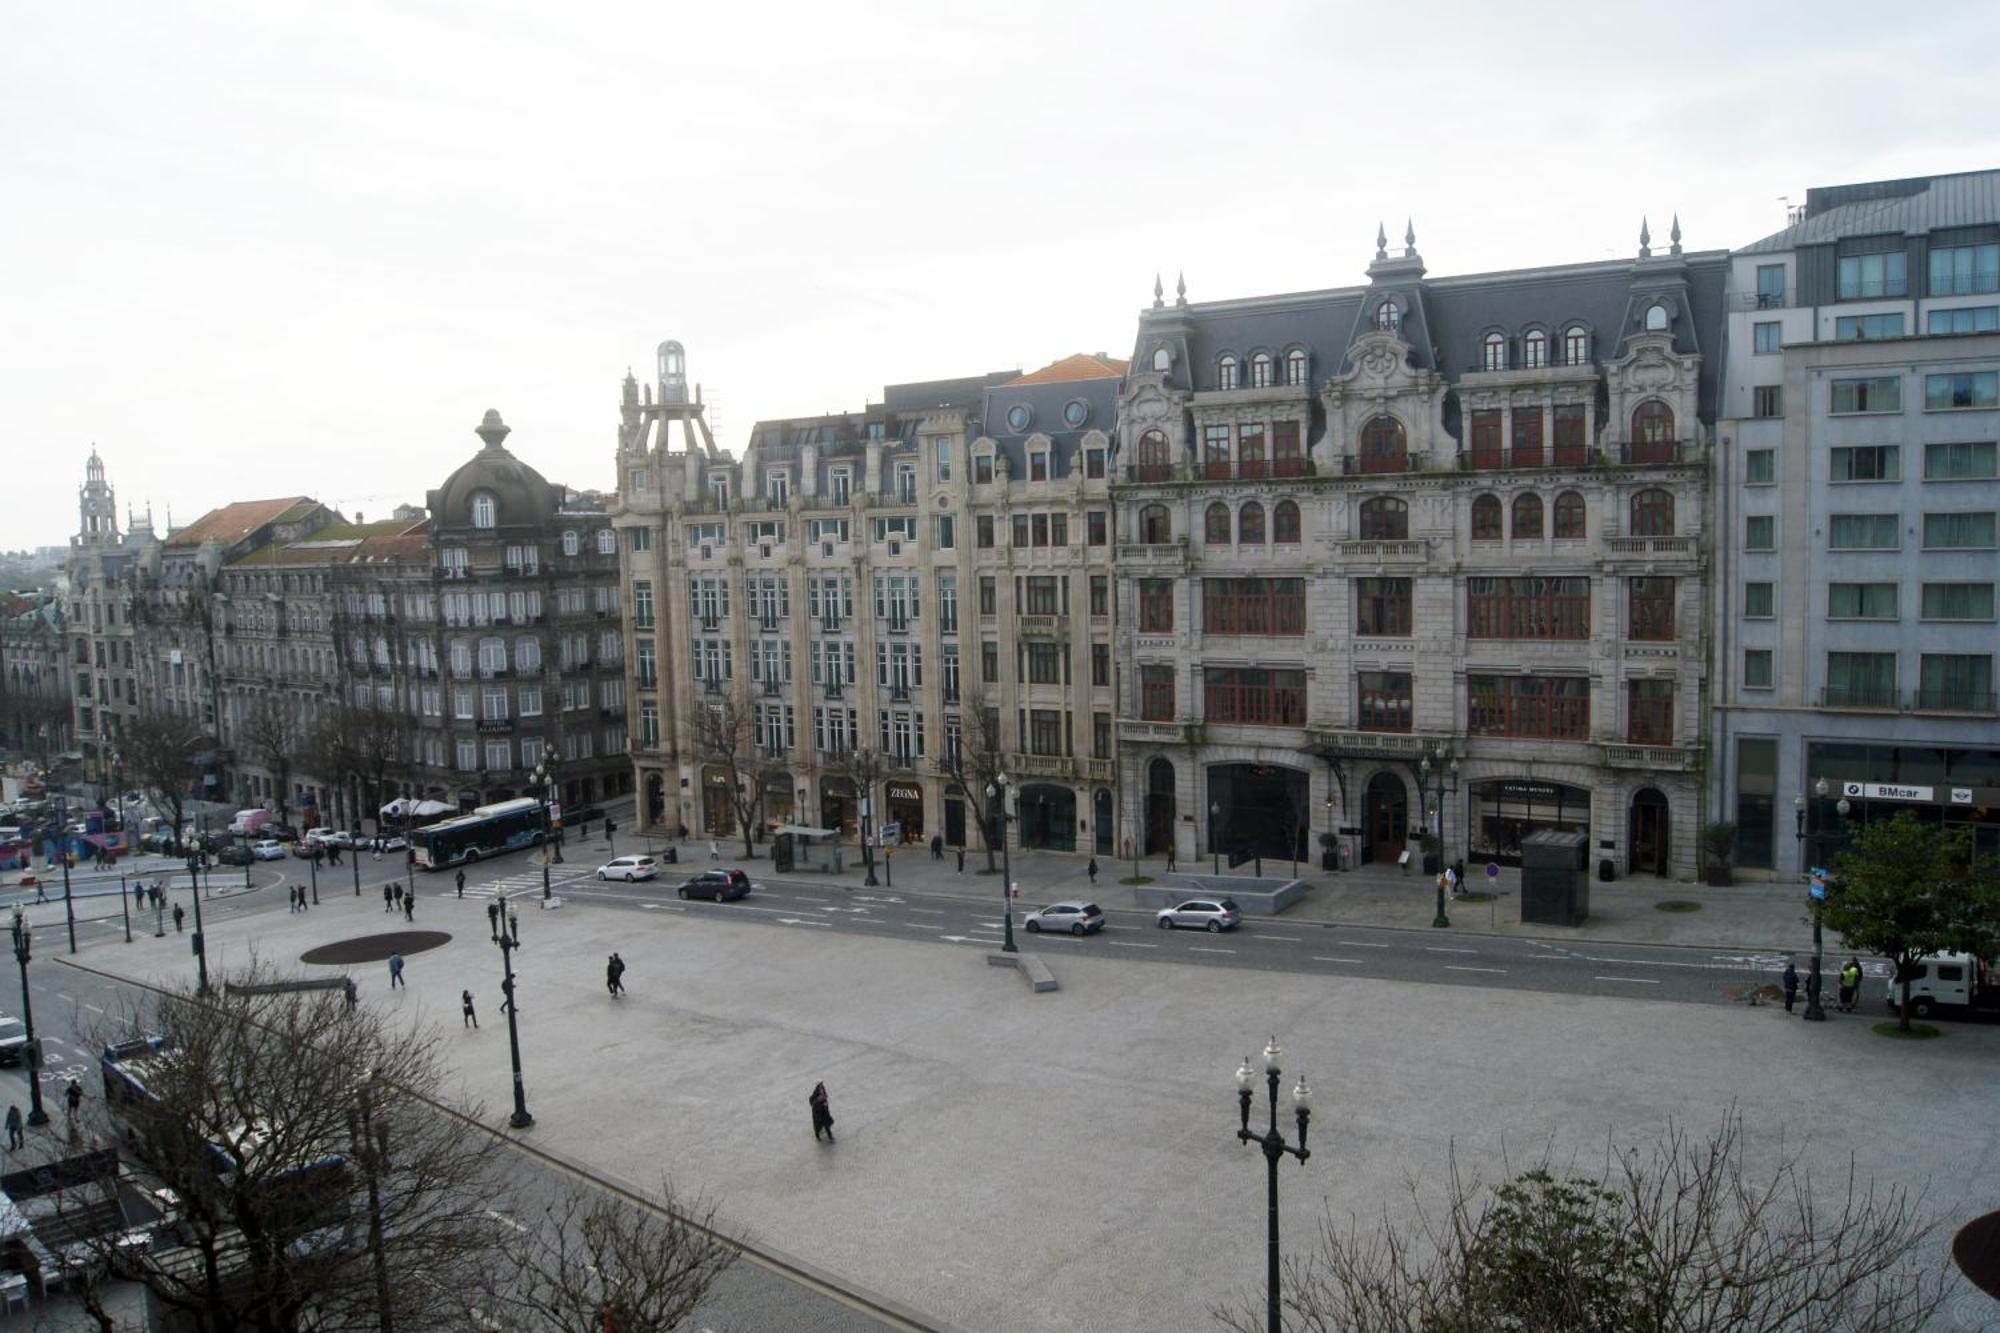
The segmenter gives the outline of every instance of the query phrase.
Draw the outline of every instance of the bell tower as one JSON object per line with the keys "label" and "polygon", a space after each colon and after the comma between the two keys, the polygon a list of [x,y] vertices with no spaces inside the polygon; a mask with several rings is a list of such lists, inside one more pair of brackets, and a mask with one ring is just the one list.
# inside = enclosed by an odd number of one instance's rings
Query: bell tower
{"label": "bell tower", "polygon": [[103,463],[93,445],[86,467],[86,481],[79,491],[79,518],[78,543],[87,546],[109,547],[117,545],[120,539],[115,503],[115,492],[106,479]]}

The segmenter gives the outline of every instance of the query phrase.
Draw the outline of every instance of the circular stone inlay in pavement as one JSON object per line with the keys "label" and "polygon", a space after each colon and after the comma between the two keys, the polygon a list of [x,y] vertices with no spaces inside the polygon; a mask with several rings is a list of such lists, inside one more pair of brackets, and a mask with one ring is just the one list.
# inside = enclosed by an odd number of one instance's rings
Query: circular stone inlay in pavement
{"label": "circular stone inlay in pavement", "polygon": [[384,961],[393,953],[410,955],[437,948],[449,943],[452,937],[449,933],[437,931],[403,931],[354,938],[316,947],[301,954],[301,961],[308,964],[339,965]]}

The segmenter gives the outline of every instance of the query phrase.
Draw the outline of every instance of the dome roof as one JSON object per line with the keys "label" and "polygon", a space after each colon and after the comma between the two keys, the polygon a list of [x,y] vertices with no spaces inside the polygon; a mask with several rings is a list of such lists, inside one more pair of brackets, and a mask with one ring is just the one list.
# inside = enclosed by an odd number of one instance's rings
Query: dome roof
{"label": "dome roof", "polygon": [[428,492],[427,503],[434,528],[457,528],[475,526],[473,507],[476,496],[489,495],[495,504],[493,526],[516,527],[543,523],[559,509],[564,490],[504,449],[503,442],[510,431],[496,410],[487,410],[477,431],[485,446],[450,475],[439,489]]}

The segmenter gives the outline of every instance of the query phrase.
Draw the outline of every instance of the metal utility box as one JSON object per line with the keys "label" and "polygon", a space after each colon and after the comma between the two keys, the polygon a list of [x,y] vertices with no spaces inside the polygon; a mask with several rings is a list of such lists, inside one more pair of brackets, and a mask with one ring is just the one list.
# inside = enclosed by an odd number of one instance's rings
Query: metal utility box
{"label": "metal utility box", "polygon": [[1586,868],[1588,841],[1584,833],[1542,830],[1521,840],[1521,921],[1525,923],[1579,927],[1589,916],[1589,880]]}

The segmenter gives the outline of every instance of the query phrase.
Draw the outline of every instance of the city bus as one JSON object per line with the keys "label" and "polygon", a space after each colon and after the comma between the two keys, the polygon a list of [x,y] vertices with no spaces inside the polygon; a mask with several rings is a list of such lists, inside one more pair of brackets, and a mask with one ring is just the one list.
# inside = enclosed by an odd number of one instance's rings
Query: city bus
{"label": "city bus", "polygon": [[477,808],[467,814],[411,831],[410,840],[416,865],[431,871],[540,844],[544,840],[543,807],[535,798],[519,798]]}

